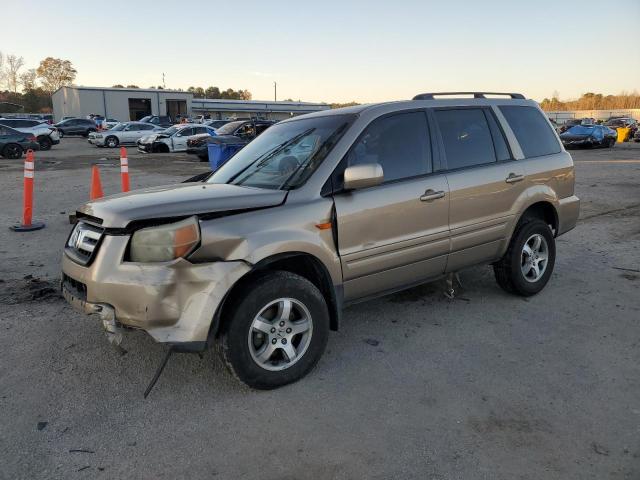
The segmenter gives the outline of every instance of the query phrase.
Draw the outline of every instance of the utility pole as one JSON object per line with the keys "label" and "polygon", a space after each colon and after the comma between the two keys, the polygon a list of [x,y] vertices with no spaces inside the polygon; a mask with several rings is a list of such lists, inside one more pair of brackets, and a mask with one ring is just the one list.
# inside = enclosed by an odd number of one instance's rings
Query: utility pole
{"label": "utility pole", "polygon": [[277,84],[274,80],[274,102],[277,102]]}

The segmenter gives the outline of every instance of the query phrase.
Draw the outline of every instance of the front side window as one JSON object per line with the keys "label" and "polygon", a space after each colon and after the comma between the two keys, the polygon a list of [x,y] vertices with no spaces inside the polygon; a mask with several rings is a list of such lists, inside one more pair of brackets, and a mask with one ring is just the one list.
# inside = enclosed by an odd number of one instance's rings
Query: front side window
{"label": "front side window", "polygon": [[485,113],[482,109],[450,109],[445,110],[438,110],[434,112],[443,141],[448,170],[493,163],[497,160],[490,128]]}
{"label": "front side window", "polygon": [[327,115],[327,116],[283,122],[271,127],[236,154],[208,179],[208,183],[237,185],[269,189],[294,189],[302,186],[324,160],[355,119],[355,115]]}
{"label": "front side window", "polygon": [[545,117],[537,108],[525,106],[508,106],[504,105],[499,108],[509,124],[526,158],[560,153],[561,148],[554,131],[547,121]]}
{"label": "front side window", "polygon": [[377,119],[372,122],[353,146],[347,156],[347,166],[371,163],[377,163],[382,166],[385,182],[408,178],[426,174],[432,172],[431,159],[431,148],[425,111],[397,114]]}

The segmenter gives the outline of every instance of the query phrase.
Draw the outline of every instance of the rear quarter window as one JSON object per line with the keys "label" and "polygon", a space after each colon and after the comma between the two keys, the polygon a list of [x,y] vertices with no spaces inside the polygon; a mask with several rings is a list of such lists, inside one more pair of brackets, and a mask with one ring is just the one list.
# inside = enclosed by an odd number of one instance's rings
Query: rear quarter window
{"label": "rear quarter window", "polygon": [[525,157],[534,157],[548,155],[561,152],[561,147],[552,128],[547,121],[543,114],[537,109],[533,107],[521,106],[500,106],[499,108],[510,126],[522,150]]}

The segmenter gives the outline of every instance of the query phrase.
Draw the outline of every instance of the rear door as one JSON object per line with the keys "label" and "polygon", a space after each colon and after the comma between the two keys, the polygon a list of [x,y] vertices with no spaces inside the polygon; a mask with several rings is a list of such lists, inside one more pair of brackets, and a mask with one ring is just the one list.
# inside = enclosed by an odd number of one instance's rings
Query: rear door
{"label": "rear door", "polygon": [[[345,300],[349,301],[405,287],[442,274],[445,268],[448,251],[448,190],[445,174],[434,171],[432,150],[426,112],[420,110],[393,114],[376,119],[366,129],[353,146],[334,175],[334,187],[339,192],[334,195],[338,232],[337,238],[343,272]],[[342,173],[346,167],[365,163],[379,163],[384,170],[384,183],[378,186],[352,191],[341,191]]]}
{"label": "rear door", "polygon": [[459,107],[455,108],[437,108],[432,111],[438,129],[450,193],[449,223],[451,236],[451,249],[446,271],[455,271],[463,267],[495,259],[507,235],[509,225],[514,215],[514,206],[526,188],[525,170],[520,162],[515,161],[491,107]]}

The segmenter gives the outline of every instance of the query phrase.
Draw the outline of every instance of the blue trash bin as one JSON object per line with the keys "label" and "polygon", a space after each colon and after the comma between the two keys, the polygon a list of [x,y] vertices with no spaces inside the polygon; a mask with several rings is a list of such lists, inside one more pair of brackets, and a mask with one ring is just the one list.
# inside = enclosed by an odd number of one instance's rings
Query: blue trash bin
{"label": "blue trash bin", "polygon": [[212,171],[214,171],[221,167],[221,166],[246,145],[245,143],[212,142],[208,144],[208,153],[209,161]]}

